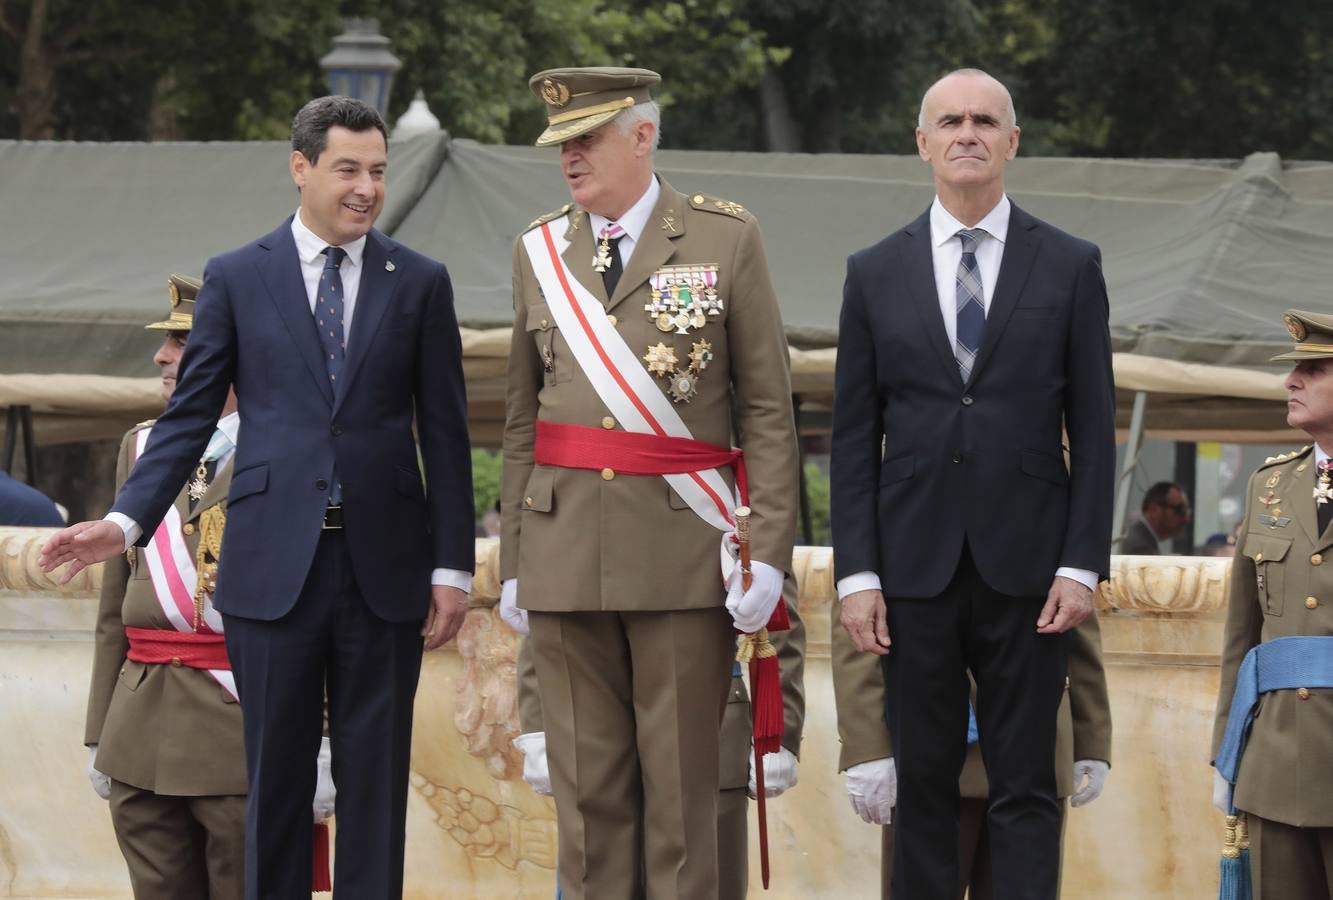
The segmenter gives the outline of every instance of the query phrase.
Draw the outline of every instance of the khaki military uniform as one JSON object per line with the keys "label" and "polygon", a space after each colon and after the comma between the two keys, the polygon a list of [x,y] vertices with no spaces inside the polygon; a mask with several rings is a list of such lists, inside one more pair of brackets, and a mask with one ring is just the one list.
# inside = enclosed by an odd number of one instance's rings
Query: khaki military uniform
{"label": "khaki military uniform", "polygon": [[[751,704],[744,677],[733,675],[722,725],[720,742],[718,818],[719,900],[744,900],[748,891],[748,789],[752,751]],[[783,747],[798,757],[804,722],[805,704],[803,677],[806,640],[805,628],[798,612],[793,579],[788,578],[786,596],[791,617],[791,629],[771,635],[780,661],[784,709]],[[522,643],[518,665],[518,699],[521,728],[524,733],[543,731],[545,727],[537,679],[529,641]]]}
{"label": "khaki military uniform", "polygon": [[[1301,900],[1333,896],[1333,689],[1306,688],[1261,694],[1238,774],[1233,803],[1248,815],[1256,900]],[[1313,492],[1316,482],[1314,447],[1270,458],[1249,480],[1243,531],[1233,560],[1213,747],[1214,756],[1220,746],[1241,661],[1254,645],[1285,636],[1333,636],[1333,527],[1320,534]],[[1322,857],[1322,872],[1312,863]]]}
{"label": "khaki military uniform", "polygon": [[[1085,759],[1111,760],[1111,717],[1098,622],[1095,614],[1073,631],[1066,689],[1058,710],[1056,746],[1056,780],[1058,797],[1067,798],[1075,792],[1073,763]],[[893,755],[884,717],[884,685],[879,656],[857,652],[839,619],[840,604],[836,602],[832,614],[832,660],[840,746],[839,771],[861,763]],[[969,746],[960,780],[960,900],[970,888],[973,900],[985,900],[991,896],[989,851],[986,836],[987,781],[979,744]],[[893,825],[882,828],[881,884],[883,898],[889,899],[893,846]]]}
{"label": "khaki military uniform", "polygon": [[[515,324],[509,364],[503,491],[502,578],[519,578],[519,605],[529,610],[535,661],[547,715],[547,745],[560,825],[562,882],[568,900],[632,895],[639,857],[644,855],[648,896],[709,900],[716,895],[719,728],[725,707],[735,641],[718,567],[720,532],[697,516],[661,477],[533,465],[534,424],[537,419],[612,430],[620,428],[569,351],[520,242],[514,254]],[[737,430],[749,475],[753,558],[786,569],[791,558],[797,499],[797,456],[786,341],[756,221],[737,204],[700,194],[681,195],[662,180],[659,198],[611,297],[592,264],[596,249],[588,212],[569,207],[564,259],[572,275],[603,304],[608,320],[637,355],[663,343],[685,364],[697,341],[709,341],[712,354],[690,402],[673,404],[695,439],[728,448]],[[662,332],[647,311],[653,273],[667,265],[715,265],[723,311],[687,335]]]}
{"label": "khaki military uniform", "polygon": [[[95,636],[95,650],[84,743],[97,746],[96,768],[112,779],[111,812],[117,837],[128,864],[136,899],[239,898],[244,895],[243,858],[246,773],[240,705],[207,671],[165,664],[145,664],[128,660],[125,626],[174,631],[159,602],[141,549],[129,560],[125,554],[106,561]],[[198,544],[197,522],[205,509],[224,505],[233,469],[228,459],[192,511],[185,489],[176,499],[184,540],[193,560]],[[132,429],[122,441],[117,468],[117,487],[125,480],[134,461],[136,434],[151,422]]]}

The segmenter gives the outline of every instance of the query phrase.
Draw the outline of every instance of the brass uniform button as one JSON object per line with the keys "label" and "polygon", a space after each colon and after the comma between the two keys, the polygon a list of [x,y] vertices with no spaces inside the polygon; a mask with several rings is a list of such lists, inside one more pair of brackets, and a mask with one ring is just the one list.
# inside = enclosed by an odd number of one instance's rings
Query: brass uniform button
{"label": "brass uniform button", "polygon": [[1302,687],[1297,690],[1297,695],[1300,700],[1308,700],[1312,694],[1308,688]]}
{"label": "brass uniform button", "polygon": [[1262,552],[1258,552],[1255,556],[1255,563],[1263,561],[1263,556]]}
{"label": "brass uniform button", "polygon": [[1310,558],[1311,564],[1317,566],[1322,564],[1323,558],[1320,553],[1314,553]]}
{"label": "brass uniform button", "polygon": [[1307,609],[1313,610],[1318,607],[1318,602],[1317,598],[1310,596],[1305,599],[1305,605]]}
{"label": "brass uniform button", "polygon": [[540,322],[540,327],[545,330],[549,325],[548,319],[542,319]]}
{"label": "brass uniform button", "polygon": [[179,668],[183,666],[181,659],[178,657],[173,657],[171,661],[172,668],[173,667]]}
{"label": "brass uniform button", "polygon": [[618,321],[617,317],[613,314],[608,314],[607,319],[608,323],[613,326],[617,325]]}
{"label": "brass uniform button", "polygon": [[533,505],[533,499],[531,496],[527,496],[524,500],[525,506],[530,507]]}
{"label": "brass uniform button", "polygon": [[692,197],[692,201],[695,205],[704,203],[705,199],[702,195],[697,194]]}
{"label": "brass uniform button", "polygon": [[616,423],[613,417],[607,416],[601,420],[601,424],[604,429],[611,430],[615,428]]}
{"label": "brass uniform button", "polygon": [[186,523],[182,529],[183,533],[188,536],[193,535],[195,531],[195,526],[191,523]]}
{"label": "brass uniform button", "polygon": [[605,468],[601,470],[601,476],[604,481],[612,481],[615,477],[615,473],[613,469],[609,468]]}

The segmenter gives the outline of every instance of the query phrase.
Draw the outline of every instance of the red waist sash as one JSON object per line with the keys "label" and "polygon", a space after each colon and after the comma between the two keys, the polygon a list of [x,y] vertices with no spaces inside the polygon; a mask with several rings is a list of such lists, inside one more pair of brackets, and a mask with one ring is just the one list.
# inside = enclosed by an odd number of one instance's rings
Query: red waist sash
{"label": "red waist sash", "polygon": [[130,643],[127,659],[148,664],[169,664],[201,669],[231,670],[222,634],[209,634],[159,629],[149,629],[126,626],[125,631]]}
{"label": "red waist sash", "polygon": [[733,469],[737,488],[743,504],[748,504],[748,485],[742,449],[729,449],[694,439],[605,429],[569,424],[560,424],[538,419],[536,423],[534,458],[535,464],[595,470],[610,469],[619,474],[644,476],[682,474],[729,466]]}

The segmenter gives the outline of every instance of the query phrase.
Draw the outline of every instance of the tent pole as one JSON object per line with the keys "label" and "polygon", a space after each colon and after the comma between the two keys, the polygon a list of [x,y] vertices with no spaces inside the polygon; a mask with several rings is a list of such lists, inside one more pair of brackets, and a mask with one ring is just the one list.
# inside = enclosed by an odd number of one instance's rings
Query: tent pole
{"label": "tent pole", "polygon": [[1143,425],[1147,396],[1146,391],[1138,391],[1135,395],[1130,426],[1115,504],[1113,518],[1113,533],[1112,552],[1118,551],[1125,532],[1125,523],[1129,502],[1129,494],[1133,481],[1133,476],[1139,460],[1143,435]]}

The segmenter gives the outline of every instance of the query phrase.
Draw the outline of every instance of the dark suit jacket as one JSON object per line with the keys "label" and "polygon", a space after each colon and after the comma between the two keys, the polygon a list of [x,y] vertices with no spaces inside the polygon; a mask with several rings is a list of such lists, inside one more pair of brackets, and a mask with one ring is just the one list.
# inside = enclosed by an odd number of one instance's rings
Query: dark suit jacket
{"label": "dark suit jacket", "polygon": [[[832,530],[837,578],[867,570],[878,573],[888,597],[931,597],[943,592],[955,572],[965,540],[981,576],[992,589],[1009,595],[1045,596],[1057,567],[1070,566],[1108,575],[1114,467],[1114,399],[1106,292],[1097,248],[1013,207],[996,288],[989,307],[982,344],[968,383],[963,385],[941,314],[932,262],[929,213],[849,259],[839,330],[832,443]],[[1067,430],[1071,450],[1068,468],[1062,452],[1062,426]]]}
{"label": "dark suit jacket", "polygon": [[[223,613],[261,620],[275,620],[290,610],[303,586],[319,536],[335,466],[342,485],[346,537],[356,580],[372,611],[389,622],[421,619],[429,605],[431,568],[474,569],[474,524],[464,376],[450,281],[445,267],[372,230],[366,240],[362,274],[341,385],[335,394],[326,370],[288,219],[269,236],[208,261],[175,393],[113,507],[142,526],[144,544],[198,460],[214,428],[230,384],[235,384],[243,426],[238,439],[215,605]],[[413,430],[414,413],[426,484],[424,489]]]}
{"label": "dark suit jacket", "polygon": [[1150,528],[1141,518],[1133,522],[1128,529],[1120,547],[1120,553],[1126,555],[1161,555],[1160,545],[1157,538]]}
{"label": "dark suit jacket", "polygon": [[53,501],[34,488],[13,478],[4,471],[0,471],[0,524],[30,527],[63,527],[65,523]]}

